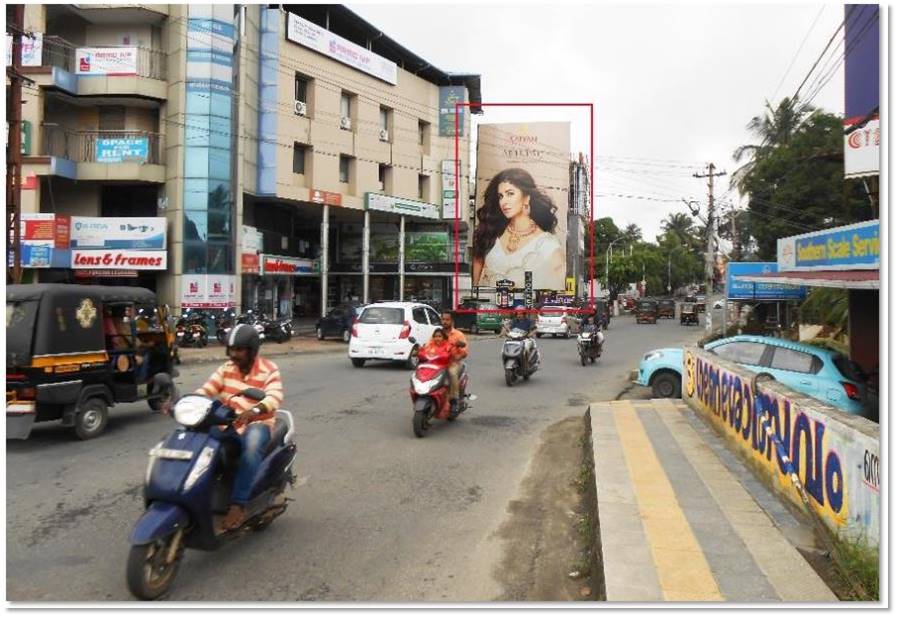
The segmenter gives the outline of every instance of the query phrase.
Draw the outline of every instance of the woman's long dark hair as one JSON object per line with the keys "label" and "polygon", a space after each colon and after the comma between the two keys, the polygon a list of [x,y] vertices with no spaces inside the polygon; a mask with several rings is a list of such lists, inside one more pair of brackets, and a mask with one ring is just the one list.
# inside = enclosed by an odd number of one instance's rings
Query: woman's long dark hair
{"label": "woman's long dark hair", "polygon": [[542,230],[553,233],[557,225],[556,207],[550,197],[536,187],[533,177],[525,170],[518,168],[511,168],[502,171],[492,178],[485,191],[483,205],[477,212],[477,225],[474,236],[474,257],[483,259],[492,248],[497,238],[501,236],[510,222],[501,211],[498,196],[498,188],[501,183],[507,182],[515,186],[526,196],[530,198],[530,211],[529,215]]}

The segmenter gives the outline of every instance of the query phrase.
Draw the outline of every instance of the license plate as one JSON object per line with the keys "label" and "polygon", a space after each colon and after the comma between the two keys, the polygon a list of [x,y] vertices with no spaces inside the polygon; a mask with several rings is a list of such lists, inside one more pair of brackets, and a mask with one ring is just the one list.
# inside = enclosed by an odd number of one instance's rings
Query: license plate
{"label": "license plate", "polygon": [[379,354],[383,352],[383,348],[381,347],[369,347],[368,351],[373,354]]}

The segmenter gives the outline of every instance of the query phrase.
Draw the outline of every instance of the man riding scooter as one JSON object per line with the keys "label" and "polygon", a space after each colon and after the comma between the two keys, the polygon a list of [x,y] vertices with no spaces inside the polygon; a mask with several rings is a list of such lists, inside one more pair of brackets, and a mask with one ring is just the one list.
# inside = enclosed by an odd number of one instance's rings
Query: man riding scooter
{"label": "man riding scooter", "polygon": [[[230,360],[219,367],[196,393],[211,398],[217,397],[230,406],[239,414],[232,426],[224,430],[216,429],[218,438],[235,443],[240,447],[240,459],[232,494],[232,503],[225,518],[224,525],[228,530],[238,529],[244,521],[246,505],[249,501],[252,482],[261,463],[275,423],[275,413],[283,401],[284,395],[280,373],[276,364],[258,355],[260,340],[258,333],[251,325],[239,324],[229,332],[227,339],[227,354]],[[254,402],[244,397],[231,397],[247,388],[260,388],[267,396],[259,402]]]}
{"label": "man riding scooter", "polygon": [[447,369],[450,385],[450,395],[449,393],[451,411],[450,416],[454,420],[459,414],[458,402],[459,392],[459,378],[462,367],[462,362],[468,355],[466,336],[459,330],[454,328],[453,317],[451,311],[443,311],[441,317],[442,328],[448,344],[452,347],[452,360]]}
{"label": "man riding scooter", "polygon": [[527,353],[523,357],[527,357],[535,342],[532,337],[537,328],[534,322],[527,315],[526,311],[523,308],[519,307],[515,310],[514,317],[503,329],[501,334],[505,335],[509,332],[515,329],[519,329],[526,333],[525,349]]}

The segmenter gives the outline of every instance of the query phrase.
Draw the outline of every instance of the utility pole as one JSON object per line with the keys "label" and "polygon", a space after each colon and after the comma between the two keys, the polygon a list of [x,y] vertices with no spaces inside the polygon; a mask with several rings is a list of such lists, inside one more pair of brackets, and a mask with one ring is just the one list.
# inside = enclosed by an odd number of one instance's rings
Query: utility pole
{"label": "utility pole", "polygon": [[7,26],[7,34],[12,36],[12,66],[7,67],[7,75],[10,85],[7,91],[7,119],[8,127],[7,150],[7,240],[10,244],[11,256],[7,253],[7,283],[20,283],[22,278],[21,255],[21,228],[20,219],[21,211],[22,121],[22,82],[25,78],[21,73],[21,46],[24,27],[24,4],[16,4],[6,6]]}
{"label": "utility pole", "polygon": [[714,163],[709,163],[707,174],[692,174],[697,178],[708,178],[708,201],[707,232],[707,246],[705,258],[705,278],[707,282],[707,302],[709,306],[706,312],[706,331],[708,335],[712,333],[712,300],[715,262],[714,247],[716,225],[717,221],[714,215],[714,202],[713,181],[715,177],[727,175],[725,171],[716,172]]}

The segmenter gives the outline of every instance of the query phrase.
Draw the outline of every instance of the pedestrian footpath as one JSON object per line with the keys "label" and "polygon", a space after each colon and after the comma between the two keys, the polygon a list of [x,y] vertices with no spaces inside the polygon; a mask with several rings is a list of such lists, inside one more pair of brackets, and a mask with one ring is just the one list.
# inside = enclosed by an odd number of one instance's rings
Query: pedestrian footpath
{"label": "pedestrian footpath", "polygon": [[[283,343],[268,342],[263,344],[261,348],[262,355],[269,357],[297,354],[306,355],[310,354],[337,353],[347,354],[347,345],[341,341],[328,339],[320,341],[312,337],[294,337],[290,340]],[[220,362],[225,359],[225,346],[210,342],[209,346],[202,348],[179,348],[178,352],[182,365],[203,363]]]}
{"label": "pedestrian footpath", "polygon": [[[715,438],[710,433],[698,434],[687,415],[694,413],[680,401],[668,399],[592,403],[590,410],[595,469],[599,529],[607,600],[646,602],[662,601],[803,602],[836,602],[837,598],[732,472],[726,467],[706,440]],[[753,473],[744,466],[744,475]]]}

